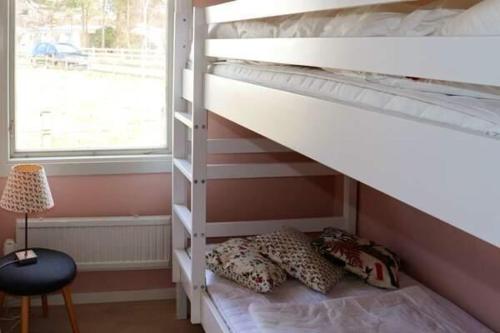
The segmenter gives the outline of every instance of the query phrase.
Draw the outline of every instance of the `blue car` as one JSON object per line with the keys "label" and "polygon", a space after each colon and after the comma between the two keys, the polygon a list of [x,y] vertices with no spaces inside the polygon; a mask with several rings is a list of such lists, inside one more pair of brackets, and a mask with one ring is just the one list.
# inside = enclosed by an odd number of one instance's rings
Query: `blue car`
{"label": "blue car", "polygon": [[33,65],[58,66],[68,69],[72,68],[85,69],[89,67],[88,55],[84,54],[81,50],[69,43],[52,43],[42,42],[37,44],[33,50],[32,55],[31,62]]}

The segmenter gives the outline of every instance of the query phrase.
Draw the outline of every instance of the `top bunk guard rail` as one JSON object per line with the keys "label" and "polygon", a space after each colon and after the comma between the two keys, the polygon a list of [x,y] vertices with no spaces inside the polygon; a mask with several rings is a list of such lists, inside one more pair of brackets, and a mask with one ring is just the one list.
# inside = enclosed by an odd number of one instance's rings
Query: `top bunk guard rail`
{"label": "top bunk guard rail", "polygon": [[500,86],[500,71],[497,63],[500,58],[500,37],[381,37],[305,38],[207,39],[206,41],[206,55],[215,58],[247,60],[315,67],[379,73],[398,76],[404,76],[496,86]]}
{"label": "top bunk guard rail", "polygon": [[[272,0],[272,7],[267,0],[239,0],[213,6],[207,8],[206,13],[207,23],[211,24],[238,21],[255,19],[278,16],[327,10],[341,9],[371,5],[385,4],[401,2],[410,2],[403,0]],[[261,5],[257,4],[261,1]]]}

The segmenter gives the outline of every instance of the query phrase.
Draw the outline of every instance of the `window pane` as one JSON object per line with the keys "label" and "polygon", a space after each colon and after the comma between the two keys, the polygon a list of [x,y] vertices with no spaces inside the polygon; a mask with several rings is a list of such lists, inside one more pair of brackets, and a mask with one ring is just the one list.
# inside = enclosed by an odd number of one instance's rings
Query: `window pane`
{"label": "window pane", "polygon": [[166,77],[167,15],[166,0],[16,0],[16,48],[15,71],[16,76],[15,147],[16,152],[108,150],[121,149],[167,149]]}

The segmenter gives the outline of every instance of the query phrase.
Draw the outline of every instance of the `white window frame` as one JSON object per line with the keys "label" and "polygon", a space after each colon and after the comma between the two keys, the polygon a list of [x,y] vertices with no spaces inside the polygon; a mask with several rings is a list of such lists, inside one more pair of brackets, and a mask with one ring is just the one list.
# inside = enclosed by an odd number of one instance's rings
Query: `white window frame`
{"label": "white window frame", "polygon": [[[10,97],[14,90],[14,66],[15,48],[10,46],[11,41],[15,40],[13,35],[15,31],[15,0],[1,0],[0,5],[0,176],[6,176],[11,166],[20,163],[38,163],[44,165],[49,175],[97,175],[143,173],[160,173],[171,172],[172,110],[171,111],[172,90],[169,85],[172,81],[172,71],[173,61],[172,56],[167,56],[167,76],[168,88],[166,93],[167,127],[169,131],[167,138],[167,149],[160,151],[117,150],[70,153],[66,152],[49,152],[24,154],[14,152],[14,123],[11,117],[14,113],[14,99]],[[174,8],[172,0],[167,0],[167,14],[168,24],[167,28],[168,42],[167,50],[173,54],[173,14]]]}

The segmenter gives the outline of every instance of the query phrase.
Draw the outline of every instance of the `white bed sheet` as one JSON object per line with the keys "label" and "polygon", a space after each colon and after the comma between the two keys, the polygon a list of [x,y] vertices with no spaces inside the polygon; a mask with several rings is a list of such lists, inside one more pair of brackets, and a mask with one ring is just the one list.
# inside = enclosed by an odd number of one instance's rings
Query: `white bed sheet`
{"label": "white bed sheet", "polygon": [[500,88],[482,87],[470,85],[445,83],[427,80],[416,80],[365,73],[358,73],[342,71],[328,72],[320,69],[289,66],[240,63],[236,62],[223,62],[211,65],[210,72],[223,77],[261,85],[336,102],[341,102],[376,112],[382,112],[397,116],[423,121],[491,137],[500,137]]}
{"label": "white bed sheet", "polygon": [[489,329],[456,307],[442,299],[438,300],[436,296],[421,286],[412,286],[378,295],[335,299],[313,304],[292,304],[286,303],[262,305],[250,305],[250,312],[261,333],[357,333],[361,332],[380,333],[493,333]]}
{"label": "white bed sheet", "polygon": [[[260,333],[259,329],[249,310],[250,305],[254,306],[283,303],[296,304],[311,304],[339,298],[380,295],[384,293],[392,292],[370,286],[358,278],[352,275],[346,275],[342,282],[335,286],[328,295],[318,293],[308,288],[296,280],[290,280],[269,294],[257,294],[234,283],[207,270],[206,276],[208,293],[232,333]],[[479,325],[477,321],[440,296],[424,287],[440,305],[456,314],[463,320],[472,321],[471,325]],[[402,288],[419,285],[419,283],[401,272],[400,280]]]}
{"label": "white bed sheet", "polygon": [[[236,284],[209,271],[206,274],[208,293],[232,332],[237,333],[259,333],[258,328],[249,311],[249,305],[254,304],[289,303],[296,304],[309,304],[321,302],[330,299],[353,296],[359,296],[376,295],[384,292],[384,290],[369,286],[359,279],[348,274],[328,295],[326,295],[313,291],[294,279],[289,280],[283,285],[276,289],[271,293],[266,295],[255,293]],[[401,277],[401,286],[403,287],[418,284],[404,273]]]}
{"label": "white bed sheet", "polygon": [[439,34],[441,30],[448,20],[462,13],[462,10],[443,9],[421,10],[416,10],[408,14],[394,11],[382,11],[376,8],[370,7],[366,8],[340,11],[330,11],[264,19],[217,24],[210,27],[209,36],[216,39],[245,38],[315,38],[366,36],[364,37],[383,36],[426,36]]}
{"label": "white bed sheet", "polygon": [[317,38],[366,36],[364,37],[381,36],[483,36],[499,35],[500,31],[500,2],[496,0],[483,0],[473,7],[474,0],[438,0],[426,5],[419,5],[410,3],[366,6],[350,9],[326,11],[227,23],[217,24],[210,27],[209,38]]}

